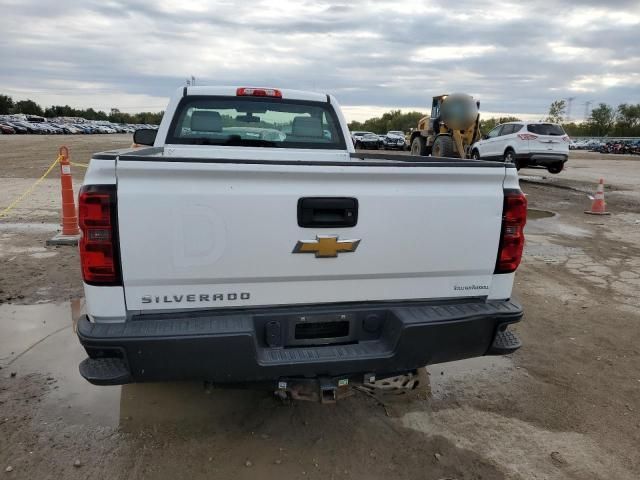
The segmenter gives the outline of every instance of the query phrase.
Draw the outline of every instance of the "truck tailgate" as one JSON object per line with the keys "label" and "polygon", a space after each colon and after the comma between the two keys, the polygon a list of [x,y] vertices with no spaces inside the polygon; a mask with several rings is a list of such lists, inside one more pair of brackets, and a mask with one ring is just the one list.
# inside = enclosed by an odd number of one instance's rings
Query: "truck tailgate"
{"label": "truck tailgate", "polygon": [[[455,162],[448,166],[438,161],[419,165],[353,163],[354,165],[251,163],[157,158],[152,161],[120,158],[117,162],[118,222],[122,271],[127,310],[139,312],[180,309],[414,299],[446,298],[487,295],[495,266],[501,226],[504,167],[487,163]],[[298,226],[298,199],[309,197],[344,197],[358,199],[357,224],[352,227],[324,228]],[[339,253],[333,258],[318,258],[312,253],[292,253],[299,241],[315,242],[318,236],[339,236],[338,240],[359,240],[356,251]]]}

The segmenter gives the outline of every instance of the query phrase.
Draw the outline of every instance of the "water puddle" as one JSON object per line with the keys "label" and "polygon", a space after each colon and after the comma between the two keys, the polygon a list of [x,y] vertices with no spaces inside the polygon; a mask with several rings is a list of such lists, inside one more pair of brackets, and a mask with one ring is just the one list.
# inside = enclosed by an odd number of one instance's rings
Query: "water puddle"
{"label": "water puddle", "polygon": [[535,209],[531,209],[531,208],[527,210],[527,220],[531,221],[532,220],[537,220],[541,219],[554,217],[556,215],[554,212],[545,210]]}
{"label": "water puddle", "polygon": [[82,378],[78,371],[78,364],[87,357],[74,332],[74,321],[83,313],[84,300],[74,300],[66,303],[26,305],[2,304],[0,310],[0,374],[7,377],[14,373],[19,377],[36,374],[45,378],[50,390],[41,399],[38,408],[42,419],[48,421],[61,421],[67,425],[119,428],[123,431],[155,430],[165,427],[192,430],[213,425],[232,427],[233,423],[240,424],[267,403],[272,404],[271,393],[263,391],[220,389],[206,388],[203,382],[173,382],[150,384],[134,384],[122,386],[93,386]]}
{"label": "water puddle", "polygon": [[119,418],[120,387],[97,387],[89,384],[78,374],[78,363],[87,356],[79,343],[74,332],[73,320],[81,314],[83,307],[83,300],[74,300],[70,302],[55,304],[18,305],[10,304],[0,305],[0,363],[3,374],[15,373],[17,377],[35,374],[45,376],[50,389],[47,395],[42,397],[40,408],[43,417],[52,420],[61,419],[68,424],[84,424],[113,426],[117,425]]}
{"label": "water puddle", "polygon": [[563,216],[555,212],[547,210],[530,208],[527,211],[527,224],[525,228],[525,233],[541,235],[547,237],[554,234],[557,235],[584,238],[589,237],[593,234],[588,230],[563,221]]}

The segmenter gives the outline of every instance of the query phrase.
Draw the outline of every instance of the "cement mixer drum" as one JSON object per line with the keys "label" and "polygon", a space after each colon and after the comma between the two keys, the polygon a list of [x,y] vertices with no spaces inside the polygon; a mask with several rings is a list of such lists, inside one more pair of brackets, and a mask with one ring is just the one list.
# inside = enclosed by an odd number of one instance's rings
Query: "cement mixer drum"
{"label": "cement mixer drum", "polygon": [[478,113],[478,108],[476,102],[471,96],[464,94],[451,94],[443,99],[441,109],[441,119],[447,127],[456,130],[465,130],[471,127],[475,124]]}

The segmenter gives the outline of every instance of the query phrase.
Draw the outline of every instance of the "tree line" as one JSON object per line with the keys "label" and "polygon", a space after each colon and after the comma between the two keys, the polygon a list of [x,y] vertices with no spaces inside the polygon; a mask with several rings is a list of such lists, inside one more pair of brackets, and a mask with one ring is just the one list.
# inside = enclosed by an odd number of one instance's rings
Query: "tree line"
{"label": "tree line", "polygon": [[562,124],[566,132],[571,136],[626,136],[633,137],[640,136],[640,104],[634,104],[624,103],[619,105],[615,108],[605,103],[599,103],[596,107],[592,109],[586,121],[580,123],[572,122],[568,122],[566,116],[567,105],[565,100],[557,100],[551,103],[546,121]]}
{"label": "tree line", "polygon": [[[417,127],[418,121],[427,114],[422,112],[414,111],[403,113],[399,110],[392,110],[385,113],[380,117],[371,118],[363,122],[353,121],[348,124],[350,131],[369,131],[380,134],[390,131],[400,131],[407,132]],[[481,115],[480,125],[481,131],[485,133],[491,130],[498,124],[513,121],[518,121],[519,119],[515,117],[505,117],[482,119]]]}
{"label": "tree line", "polygon": [[49,118],[60,117],[78,117],[90,120],[106,120],[115,123],[146,124],[159,124],[162,118],[164,112],[143,112],[132,114],[122,112],[116,108],[112,108],[109,113],[99,110],[97,111],[92,108],[82,109],[77,109],[66,105],[62,106],[58,105],[48,107],[43,109],[39,104],[30,99],[15,101],[9,96],[0,94],[0,115],[16,114],[35,115]]}
{"label": "tree line", "polygon": [[[605,103],[600,103],[591,111],[588,119],[582,123],[568,122],[566,116],[567,105],[565,100],[556,100],[550,105],[546,121],[562,124],[566,132],[571,136],[640,136],[640,104],[622,103],[615,108]],[[0,94],[0,115],[15,114],[37,115],[49,118],[58,117],[79,117],[91,120],[107,120],[115,123],[152,124],[159,124],[164,112],[143,112],[132,114],[122,112],[116,108],[112,108],[109,113],[91,108],[85,109],[78,109],[68,106],[51,106],[44,109],[34,101],[30,99],[15,101],[9,96]],[[348,128],[352,131],[371,131],[377,133],[385,133],[393,130],[406,132],[416,127],[419,119],[427,114],[418,111],[402,112],[398,109],[389,111],[378,117],[371,118],[363,122],[351,121]],[[511,121],[518,121],[518,117],[493,117],[485,119],[481,117],[480,127],[482,132],[486,133],[499,124]]]}
{"label": "tree line", "polygon": [[390,131],[401,131],[406,132],[417,126],[419,119],[425,116],[425,113],[414,111],[403,113],[399,110],[392,110],[385,113],[380,117],[371,118],[363,122],[353,121],[348,124],[350,131],[369,131],[380,134]]}
{"label": "tree line", "polygon": [[[550,105],[548,113],[544,121],[562,124],[566,132],[571,136],[640,136],[640,104],[621,104],[616,108],[602,102],[592,110],[587,120],[580,123],[566,121],[566,110],[567,106],[565,100],[556,100]],[[399,110],[392,110],[379,117],[371,118],[363,122],[353,121],[349,123],[349,131],[369,131],[380,134],[393,130],[407,132],[412,128],[416,128],[419,119],[427,115],[421,112],[414,111],[403,113]],[[480,128],[483,133],[487,133],[497,125],[503,123],[521,120],[514,116],[482,118],[481,113]]]}

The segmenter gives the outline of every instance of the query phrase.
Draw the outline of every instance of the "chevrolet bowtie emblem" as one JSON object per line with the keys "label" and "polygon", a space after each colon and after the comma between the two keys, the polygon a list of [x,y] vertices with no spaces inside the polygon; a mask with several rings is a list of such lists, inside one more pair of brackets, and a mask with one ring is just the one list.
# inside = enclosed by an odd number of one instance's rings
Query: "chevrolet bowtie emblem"
{"label": "chevrolet bowtie emblem", "polygon": [[337,257],[339,253],[354,252],[357,248],[361,240],[339,240],[339,237],[335,235],[318,235],[315,240],[299,240],[291,253],[314,253],[317,258]]}

